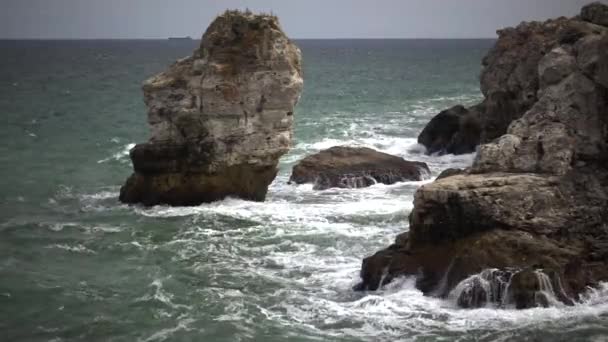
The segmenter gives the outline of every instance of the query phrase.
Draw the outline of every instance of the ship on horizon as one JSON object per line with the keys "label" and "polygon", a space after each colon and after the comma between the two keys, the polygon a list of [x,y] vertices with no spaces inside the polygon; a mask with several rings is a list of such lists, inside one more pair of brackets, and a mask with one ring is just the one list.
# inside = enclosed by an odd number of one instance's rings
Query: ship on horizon
{"label": "ship on horizon", "polygon": [[190,36],[186,36],[184,37],[169,37],[168,40],[175,41],[189,41],[193,40]]}

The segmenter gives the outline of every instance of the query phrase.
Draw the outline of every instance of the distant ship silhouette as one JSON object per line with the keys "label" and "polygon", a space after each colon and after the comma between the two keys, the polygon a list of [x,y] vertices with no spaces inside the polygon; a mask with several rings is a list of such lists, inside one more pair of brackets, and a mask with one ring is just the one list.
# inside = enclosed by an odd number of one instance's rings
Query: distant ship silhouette
{"label": "distant ship silhouette", "polygon": [[189,36],[185,36],[187,37],[169,37],[168,40],[175,41],[189,41],[193,39]]}

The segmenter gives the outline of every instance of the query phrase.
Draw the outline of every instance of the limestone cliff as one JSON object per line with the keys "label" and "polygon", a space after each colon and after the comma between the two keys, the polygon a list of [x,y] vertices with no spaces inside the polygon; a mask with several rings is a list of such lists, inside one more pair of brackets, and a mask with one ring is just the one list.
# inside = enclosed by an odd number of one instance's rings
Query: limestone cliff
{"label": "limestone cliff", "polygon": [[277,18],[269,15],[257,15],[235,11],[227,11],[214,20],[203,35],[200,46],[191,56],[178,61],[163,72],[145,81],[143,87],[151,134],[149,141],[135,146],[130,154],[135,172],[121,189],[120,200],[127,203],[190,205],[217,200],[230,196],[259,201],[264,200],[268,186],[276,176],[278,159],[289,150],[292,139],[293,112],[303,86],[300,50],[289,40],[281,29]]}
{"label": "limestone cliff", "polygon": [[[492,85],[483,92],[489,94],[507,92],[514,107],[527,110],[511,122],[499,138],[481,146],[472,167],[462,172],[449,172],[433,183],[421,187],[415,194],[414,208],[410,216],[410,230],[400,236],[392,246],[363,261],[361,289],[374,289],[399,275],[416,275],[418,287],[426,293],[447,298],[459,287],[458,303],[464,306],[481,306],[490,300],[500,305],[508,303],[520,308],[548,304],[547,298],[540,296],[549,286],[559,302],[570,303],[587,287],[608,279],[608,84],[605,71],[608,65],[608,28],[605,24],[608,6],[594,4],[584,8],[580,17],[570,19],[562,18],[541,23],[527,23],[504,31],[530,38],[524,45],[534,41],[552,43],[539,45],[534,58],[524,60],[521,43],[509,48],[504,40],[497,43],[502,61],[497,65],[490,63],[484,73]],[[491,287],[506,280],[510,281],[509,288]],[[501,69],[510,64],[511,74]]]}
{"label": "limestone cliff", "polygon": [[[507,28],[497,31],[498,39],[494,46],[483,59],[480,80],[480,89],[485,99],[480,104],[467,108],[461,108],[458,112],[458,117],[448,116],[443,112],[427,125],[418,138],[419,143],[427,147],[429,153],[450,153],[459,154],[473,152],[479,143],[487,143],[505,134],[511,122],[522,117],[539,99],[539,91],[543,84],[537,69],[542,59],[547,60],[545,56],[558,47],[571,45],[577,42],[583,37],[599,37],[605,15],[602,11],[605,5],[597,3],[585,7],[580,17],[571,19],[563,17],[542,22],[524,22],[514,28]],[[588,73],[590,66],[583,67]]]}

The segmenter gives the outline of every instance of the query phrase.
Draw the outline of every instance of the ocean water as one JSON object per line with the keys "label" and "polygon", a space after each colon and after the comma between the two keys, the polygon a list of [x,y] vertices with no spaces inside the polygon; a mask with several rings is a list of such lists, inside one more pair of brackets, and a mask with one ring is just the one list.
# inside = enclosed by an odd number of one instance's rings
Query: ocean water
{"label": "ocean water", "polygon": [[[148,132],[140,82],[193,50],[197,42],[151,41],[0,41],[0,219],[0,341],[608,341],[608,286],[590,292],[576,306],[526,310],[458,309],[449,301],[425,297],[414,288],[414,278],[402,278],[377,292],[353,293],[362,259],[391,243],[397,234],[406,230],[414,191],[445,168],[469,166],[475,155],[426,157],[415,136],[438,110],[460,103],[473,104],[481,98],[478,85],[481,58],[494,42],[490,40],[306,40],[297,42],[303,51],[305,88],[296,112],[294,149],[282,158],[279,175],[270,188],[266,203],[256,203],[233,199],[185,208],[125,206],[118,202],[118,189],[132,170],[127,152],[136,142],[146,141]],[[313,191],[311,185],[287,185],[291,167],[304,156],[334,145],[367,146],[429,164],[433,174],[426,181],[373,186],[365,189]]]}

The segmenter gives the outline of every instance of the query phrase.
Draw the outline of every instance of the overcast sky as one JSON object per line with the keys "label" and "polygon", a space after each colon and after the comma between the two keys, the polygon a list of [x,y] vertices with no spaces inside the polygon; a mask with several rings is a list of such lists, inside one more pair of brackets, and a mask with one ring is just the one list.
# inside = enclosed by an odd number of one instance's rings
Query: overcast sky
{"label": "overcast sky", "polygon": [[577,14],[580,8],[591,0],[351,0],[108,0],[0,0],[0,38],[165,38],[169,36],[190,36],[198,38],[214,17],[227,8],[249,8],[255,11],[271,11],[279,16],[283,28],[291,38],[467,38],[494,37],[496,29],[507,26],[512,26],[524,20],[538,20],[565,15],[570,16]]}

